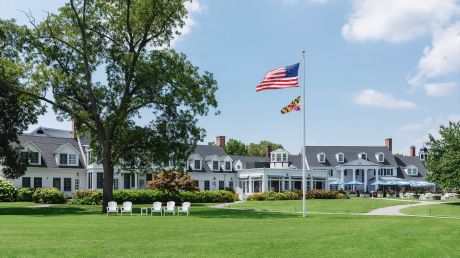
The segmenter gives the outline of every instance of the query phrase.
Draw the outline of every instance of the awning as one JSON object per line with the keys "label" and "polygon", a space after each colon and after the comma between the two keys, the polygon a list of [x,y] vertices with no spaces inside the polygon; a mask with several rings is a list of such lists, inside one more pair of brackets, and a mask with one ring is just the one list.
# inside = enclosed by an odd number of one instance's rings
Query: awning
{"label": "awning", "polygon": [[329,182],[330,185],[338,185],[345,184],[345,182],[341,180],[337,180]]}
{"label": "awning", "polygon": [[428,182],[424,181],[418,181],[412,180],[408,182],[411,187],[432,187],[436,185],[433,183]]}
{"label": "awning", "polygon": [[344,183],[347,185],[361,185],[364,183],[354,180],[352,181]]}

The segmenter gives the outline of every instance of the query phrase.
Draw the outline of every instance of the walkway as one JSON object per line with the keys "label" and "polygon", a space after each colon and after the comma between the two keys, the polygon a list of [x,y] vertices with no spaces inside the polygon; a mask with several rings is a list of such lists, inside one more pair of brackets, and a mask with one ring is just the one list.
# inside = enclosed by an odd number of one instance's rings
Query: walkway
{"label": "walkway", "polygon": [[439,202],[421,201],[417,201],[417,203],[412,204],[402,205],[390,206],[376,209],[369,212],[368,215],[378,215],[399,216],[412,216],[414,215],[410,215],[402,213],[401,214],[401,210],[406,208],[418,206],[433,205],[447,203],[445,202]]}

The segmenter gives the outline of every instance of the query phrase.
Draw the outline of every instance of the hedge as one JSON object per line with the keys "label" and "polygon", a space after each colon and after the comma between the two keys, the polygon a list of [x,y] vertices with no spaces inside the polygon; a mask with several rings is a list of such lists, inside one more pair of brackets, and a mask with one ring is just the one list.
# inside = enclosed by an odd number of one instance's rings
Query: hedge
{"label": "hedge", "polygon": [[7,181],[0,178],[0,201],[10,202],[15,201],[16,195],[16,189],[13,185],[13,184]]}
{"label": "hedge", "polygon": [[[257,194],[250,195],[247,200],[254,201],[277,200],[298,200],[302,199],[302,191],[287,191],[283,192],[268,192]],[[345,195],[336,191],[316,190],[312,191],[306,191],[306,199],[341,199],[345,198]]]}
{"label": "hedge", "polygon": [[[186,201],[194,203],[210,203],[233,202],[239,199],[233,192],[221,190],[217,191],[208,191],[186,192],[180,192],[176,194],[155,190],[117,190],[113,192],[113,201],[120,203],[128,201],[132,202],[134,204],[141,204],[152,203],[158,201],[165,203],[169,201],[174,201],[178,203],[181,203]],[[73,204],[82,205],[102,204],[102,191],[96,190],[79,190],[74,193],[72,201]]]}
{"label": "hedge", "polygon": [[63,192],[56,188],[37,188],[33,194],[32,196],[32,200],[36,203],[45,203],[49,204],[53,203],[54,204],[61,203],[65,203],[67,200]]}
{"label": "hedge", "polygon": [[19,188],[17,192],[17,194],[16,201],[21,202],[32,202],[33,200],[32,195],[33,197],[34,191],[34,189],[32,188]]}

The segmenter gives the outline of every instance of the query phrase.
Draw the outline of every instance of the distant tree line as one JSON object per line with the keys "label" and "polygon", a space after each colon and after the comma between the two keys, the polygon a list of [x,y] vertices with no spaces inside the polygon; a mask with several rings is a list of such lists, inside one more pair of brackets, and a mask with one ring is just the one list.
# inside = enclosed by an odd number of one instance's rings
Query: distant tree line
{"label": "distant tree line", "polygon": [[[239,140],[235,139],[230,139],[225,145],[225,150],[227,154],[232,155],[236,155],[259,156],[266,156],[266,147],[271,146],[273,150],[275,150],[284,147],[280,144],[274,143],[267,140],[263,140],[258,143],[254,143],[246,144]],[[208,145],[215,145],[215,142],[208,142]]]}

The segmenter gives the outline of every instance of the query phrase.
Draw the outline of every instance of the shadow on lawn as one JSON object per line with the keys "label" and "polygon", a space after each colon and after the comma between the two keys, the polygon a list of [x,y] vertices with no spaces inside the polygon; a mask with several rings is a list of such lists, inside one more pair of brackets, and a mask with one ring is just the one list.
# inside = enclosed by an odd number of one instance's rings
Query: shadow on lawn
{"label": "shadow on lawn", "polygon": [[86,209],[82,207],[73,206],[69,206],[59,205],[61,206],[41,207],[0,207],[0,215],[35,215],[42,216],[47,215],[45,216],[60,215],[75,215],[94,214],[98,214],[100,210]]}
{"label": "shadow on lawn", "polygon": [[208,218],[231,218],[254,219],[263,219],[284,218],[295,218],[301,215],[287,213],[271,212],[251,210],[250,209],[246,210],[240,210],[224,208],[210,208],[208,209],[203,209],[191,210],[191,214],[195,217]]}

